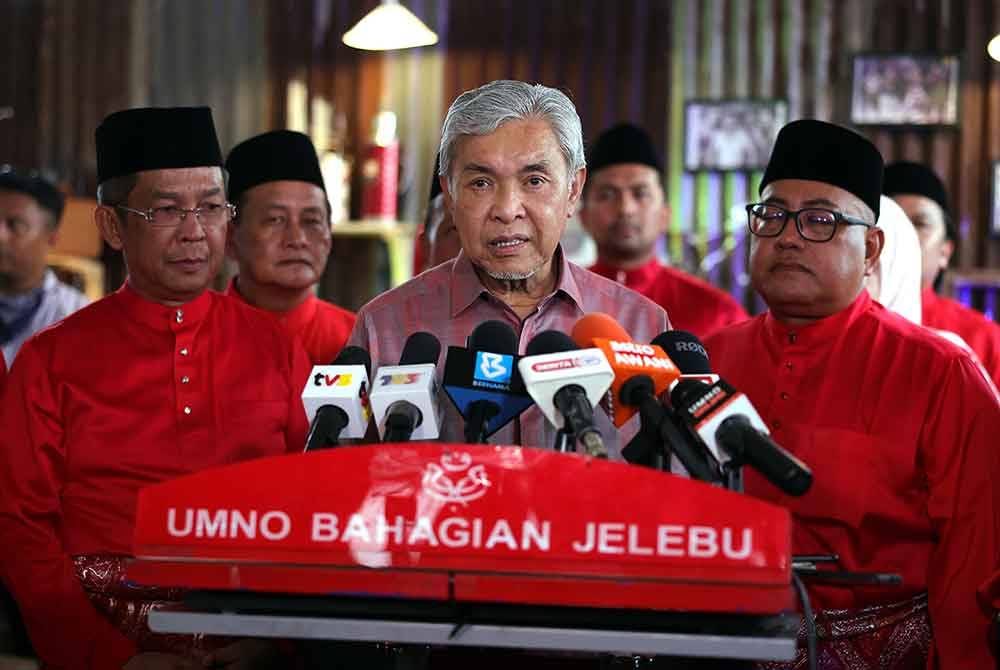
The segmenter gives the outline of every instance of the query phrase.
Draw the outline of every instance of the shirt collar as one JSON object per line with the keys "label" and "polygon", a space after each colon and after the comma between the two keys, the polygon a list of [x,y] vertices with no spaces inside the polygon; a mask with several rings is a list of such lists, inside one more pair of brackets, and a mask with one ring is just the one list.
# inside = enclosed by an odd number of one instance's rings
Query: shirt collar
{"label": "shirt collar", "polygon": [[595,273],[629,287],[645,284],[656,278],[662,267],[655,256],[645,264],[637,268],[626,270],[598,261],[589,270]]}
{"label": "shirt collar", "polygon": [[[450,293],[451,299],[451,317],[456,317],[474,303],[481,295],[492,296],[480,280],[470,259],[462,250],[453,262],[451,273]],[[558,272],[557,282],[552,295],[561,293],[572,299],[581,310],[583,304],[581,291],[569,264],[559,244],[554,253],[553,262]],[[539,300],[539,306],[549,299],[551,295]]]}
{"label": "shirt collar", "polygon": [[161,331],[176,330],[179,325],[190,326],[201,322],[208,314],[213,302],[213,291],[205,290],[193,300],[179,306],[168,306],[148,300],[131,288],[130,284],[127,280],[121,288],[113,294],[113,298],[125,313],[136,321],[154,330]]}
{"label": "shirt collar", "polygon": [[770,310],[764,316],[765,331],[771,340],[783,344],[794,344],[806,347],[830,343],[847,331],[858,318],[872,307],[873,302],[867,290],[862,289],[859,295],[851,305],[837,313],[806,325],[792,326],[777,320]]}
{"label": "shirt collar", "polygon": [[318,298],[311,294],[301,303],[287,312],[277,312],[263,309],[249,303],[239,291],[237,285],[238,276],[231,280],[226,290],[226,295],[233,297],[248,305],[277,318],[281,322],[296,330],[314,319],[318,309]]}

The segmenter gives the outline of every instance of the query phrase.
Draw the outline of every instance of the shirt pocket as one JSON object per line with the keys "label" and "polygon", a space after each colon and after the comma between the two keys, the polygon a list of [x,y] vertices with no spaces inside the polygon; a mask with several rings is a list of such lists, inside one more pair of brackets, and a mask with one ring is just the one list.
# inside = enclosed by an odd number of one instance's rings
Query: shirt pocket
{"label": "shirt pocket", "polygon": [[225,462],[234,462],[286,453],[285,431],[288,420],[288,401],[280,400],[246,400],[229,403],[222,412],[222,428],[220,438],[227,443]]}

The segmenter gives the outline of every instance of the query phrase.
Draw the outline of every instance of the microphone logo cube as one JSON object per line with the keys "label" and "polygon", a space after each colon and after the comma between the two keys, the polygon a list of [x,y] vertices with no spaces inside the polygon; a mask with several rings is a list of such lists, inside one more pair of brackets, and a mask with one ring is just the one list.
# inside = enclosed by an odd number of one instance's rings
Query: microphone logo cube
{"label": "microphone logo cube", "polygon": [[476,356],[473,379],[493,384],[509,384],[512,378],[514,361],[513,356],[486,352],[476,352]]}
{"label": "microphone logo cube", "polygon": [[385,436],[385,421],[389,408],[394,402],[402,400],[411,403],[420,410],[422,421],[414,430],[411,439],[415,440],[438,439],[440,427],[440,411],[436,398],[438,391],[435,375],[435,365],[429,364],[403,366],[386,366],[378,369],[369,399],[374,414],[378,423],[380,436]]}
{"label": "microphone logo cube", "polygon": [[320,407],[327,405],[339,406],[347,415],[349,419],[348,426],[341,432],[341,437],[355,439],[365,436],[370,418],[370,409],[368,397],[368,377],[364,366],[314,366],[301,395],[304,408],[310,422],[314,419]]}

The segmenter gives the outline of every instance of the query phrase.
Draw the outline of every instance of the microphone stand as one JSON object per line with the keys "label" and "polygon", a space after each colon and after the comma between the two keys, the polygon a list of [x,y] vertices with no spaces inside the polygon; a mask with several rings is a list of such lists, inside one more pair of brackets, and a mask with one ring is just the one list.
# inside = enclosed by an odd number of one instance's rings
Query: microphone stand
{"label": "microphone stand", "polygon": [[563,428],[558,429],[555,439],[553,449],[560,453],[568,453],[576,451],[576,438],[574,433],[564,424]]}
{"label": "microphone stand", "polygon": [[500,412],[500,408],[496,403],[486,400],[477,400],[470,404],[468,409],[469,415],[465,425],[464,436],[466,444],[487,444],[486,434],[488,423]]}

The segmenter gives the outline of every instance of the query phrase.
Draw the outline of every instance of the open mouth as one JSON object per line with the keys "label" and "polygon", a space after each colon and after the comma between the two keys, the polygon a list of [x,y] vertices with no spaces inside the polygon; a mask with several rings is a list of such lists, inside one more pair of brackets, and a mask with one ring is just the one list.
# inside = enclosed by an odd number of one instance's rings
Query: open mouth
{"label": "open mouth", "polygon": [[496,238],[489,242],[488,246],[496,252],[505,253],[516,251],[528,243],[528,238],[523,236],[507,236]]}

